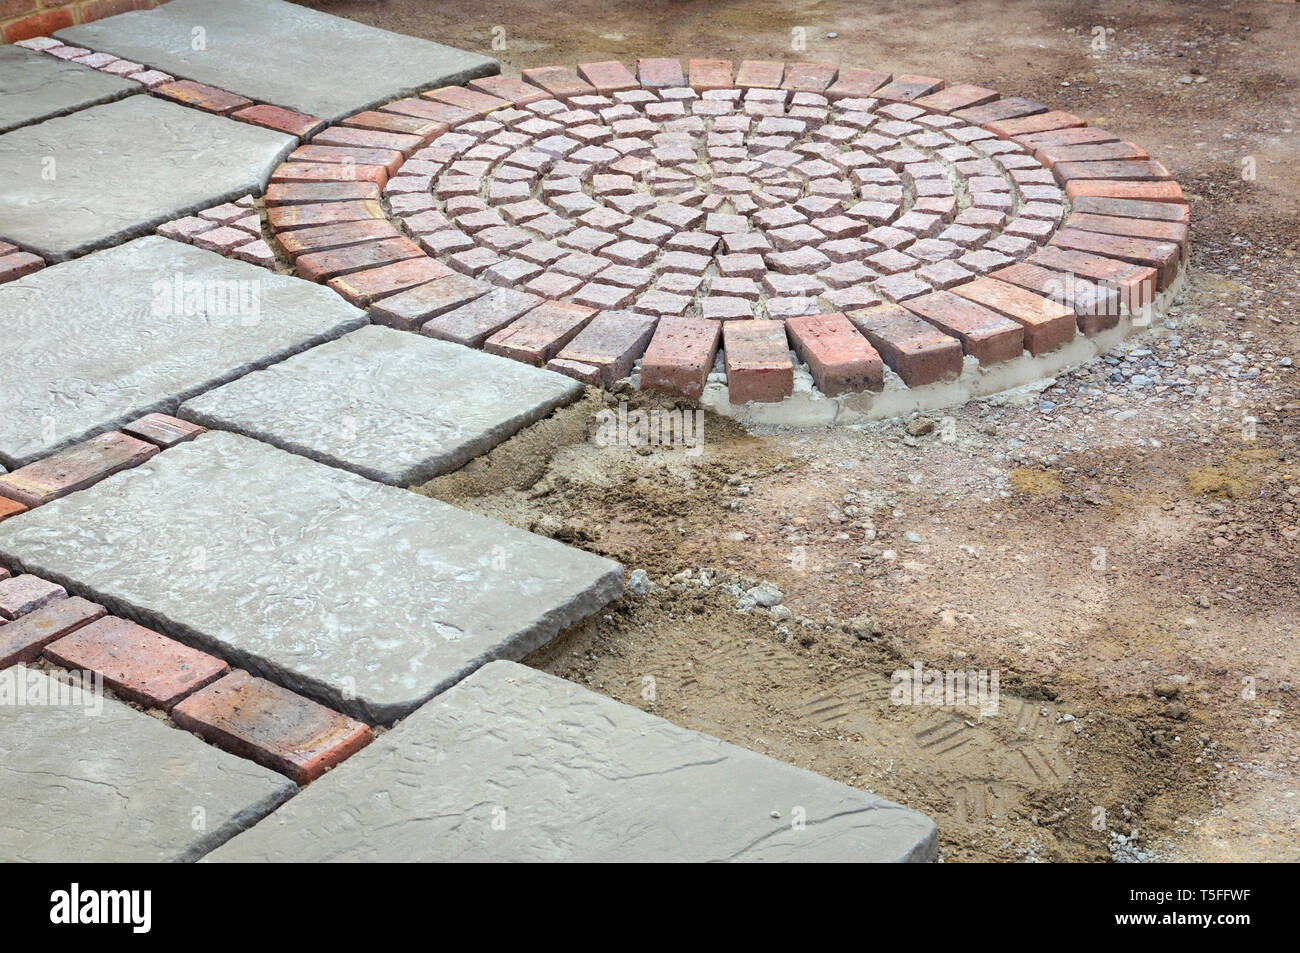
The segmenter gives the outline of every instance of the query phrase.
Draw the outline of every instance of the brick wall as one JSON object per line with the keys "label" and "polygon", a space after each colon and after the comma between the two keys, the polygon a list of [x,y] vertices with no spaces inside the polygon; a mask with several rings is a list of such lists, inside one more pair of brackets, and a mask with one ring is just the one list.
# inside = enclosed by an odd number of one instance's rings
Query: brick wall
{"label": "brick wall", "polygon": [[0,0],[0,42],[11,43],[37,36],[48,35],[57,30],[81,23],[85,23],[127,11],[149,9],[167,0]]}

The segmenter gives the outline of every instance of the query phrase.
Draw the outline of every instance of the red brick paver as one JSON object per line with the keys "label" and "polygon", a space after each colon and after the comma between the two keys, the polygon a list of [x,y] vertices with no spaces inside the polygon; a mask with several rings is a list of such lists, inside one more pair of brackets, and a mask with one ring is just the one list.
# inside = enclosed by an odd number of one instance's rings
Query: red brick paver
{"label": "red brick paver", "polygon": [[982,364],[993,364],[1019,357],[1023,351],[1024,331],[1020,325],[991,310],[948,291],[937,291],[908,300],[906,307],[943,331],[960,339],[965,353],[972,355]]}
{"label": "red brick paver", "polygon": [[123,469],[135,466],[157,453],[159,447],[116,431],[96,437],[0,477],[0,495],[33,508],[89,486]]}
{"label": "red brick paver", "polygon": [[818,388],[827,396],[883,389],[883,365],[879,353],[843,314],[822,314],[790,318],[786,322],[789,339],[800,359],[807,365]]}
{"label": "red brick paver", "polygon": [[894,304],[851,312],[847,316],[878,351],[885,362],[911,388],[957,378],[961,374],[963,363],[963,347],[957,338],[940,330],[904,308]]}
{"label": "red brick paver", "polygon": [[123,432],[131,436],[152,443],[163,450],[193,439],[205,431],[205,428],[194,423],[159,413],[150,413],[123,427]]}
{"label": "red brick paver", "polygon": [[244,671],[236,670],[178,703],[171,713],[178,725],[231,752],[250,759],[287,775],[298,784],[309,783],[371,742],[373,734],[369,726]]}
{"label": "red brick paver", "polygon": [[733,321],[723,324],[723,342],[729,399],[734,404],[750,402],[777,402],[791,395],[793,388],[793,367],[784,323],[779,321]]}
{"label": "red brick paver", "polygon": [[37,660],[47,644],[106,615],[105,607],[74,596],[67,598],[58,598],[23,615],[14,622],[0,626],[0,669],[20,663],[29,664]]}
{"label": "red brick paver", "polygon": [[122,698],[150,707],[170,710],[180,700],[225,674],[230,667],[223,661],[124,619],[110,617],[95,621],[45,646],[44,655],[55,663],[74,670],[88,670],[102,675],[106,685]]}

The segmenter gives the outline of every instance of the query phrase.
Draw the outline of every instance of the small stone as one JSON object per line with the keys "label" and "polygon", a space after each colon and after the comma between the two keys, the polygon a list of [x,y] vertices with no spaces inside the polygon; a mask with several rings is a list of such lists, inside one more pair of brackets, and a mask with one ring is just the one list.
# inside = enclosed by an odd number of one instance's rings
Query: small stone
{"label": "small stone", "polygon": [[768,608],[775,606],[781,603],[783,599],[783,594],[780,589],[770,582],[765,580],[757,586],[746,590],[746,594],[752,599],[756,605]]}
{"label": "small stone", "polygon": [[642,569],[636,569],[630,573],[625,587],[627,592],[637,596],[643,596],[648,594],[652,590],[653,585],[646,571]]}

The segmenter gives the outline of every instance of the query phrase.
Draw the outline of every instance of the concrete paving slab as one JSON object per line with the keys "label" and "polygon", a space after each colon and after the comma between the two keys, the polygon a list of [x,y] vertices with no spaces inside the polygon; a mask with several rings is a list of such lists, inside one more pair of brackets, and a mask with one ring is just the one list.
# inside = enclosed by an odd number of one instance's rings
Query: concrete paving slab
{"label": "concrete paving slab", "polygon": [[260,101],[306,113],[331,122],[358,111],[426,89],[463,84],[472,78],[499,73],[499,65],[491,58],[364,25],[279,0],[174,0],[151,11],[131,12],[59,31],[55,35],[65,42],[104,51]]}
{"label": "concrete paving slab", "polygon": [[[68,684],[59,686],[44,672],[17,667],[0,671],[0,685],[25,703],[0,704],[0,802],[6,807],[0,825],[0,862],[120,863],[195,860],[274,809],[298,790],[292,782],[271,770],[208,745],[192,735],[111,698],[69,695]],[[49,704],[59,690],[82,704]],[[96,701],[103,706],[97,714],[92,707]]]}
{"label": "concrete paving slab", "polygon": [[7,368],[3,382],[5,412],[0,415],[0,462],[13,469],[98,433],[123,426],[149,412],[173,413],[182,400],[363,325],[365,315],[326,288],[159,237],[148,237],[0,285],[0,306],[5,332],[0,338],[0,367]]}
{"label": "concrete paving slab", "polygon": [[11,45],[0,46],[0,133],[75,111],[86,107],[116,100],[141,91],[143,87],[138,83],[64,60]]}
{"label": "concrete paving slab", "polygon": [[461,346],[379,326],[367,326],[262,371],[255,372],[184,403],[180,415],[210,428],[230,430],[393,486],[410,486],[455,469],[582,394],[582,385],[564,376]]}
{"label": "concrete paving slab", "polygon": [[263,189],[272,171],[298,142],[293,137],[145,95],[136,95],[0,134],[0,235],[50,261],[62,261],[151,232],[159,224]]}
{"label": "concrete paving slab", "polygon": [[695,862],[718,861],[932,861],[937,853],[936,826],[924,815],[828,779],[686,729],[553,676],[508,662],[493,662],[458,684],[267,818],[210,854],[207,860],[227,862],[295,861],[582,861]]}
{"label": "concrete paving slab", "polygon": [[413,493],[380,484],[235,434],[210,431],[90,488],[0,522],[0,553],[13,565],[60,583],[120,614],[358,718],[384,724],[402,716],[490,660],[522,657],[622,594],[622,570],[618,564]]}

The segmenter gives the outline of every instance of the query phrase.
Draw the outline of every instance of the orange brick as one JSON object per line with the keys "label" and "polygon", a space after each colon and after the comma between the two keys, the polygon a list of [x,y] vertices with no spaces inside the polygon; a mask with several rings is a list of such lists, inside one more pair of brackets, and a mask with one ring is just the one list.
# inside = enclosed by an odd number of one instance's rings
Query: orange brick
{"label": "orange brick", "polygon": [[3,29],[3,37],[6,43],[15,43],[21,40],[50,35],[54,32],[74,25],[73,15],[70,9],[64,8],[57,10],[47,11],[7,24]]}
{"label": "orange brick", "polygon": [[371,182],[381,186],[388,181],[388,170],[382,165],[355,165],[327,163],[286,162],[278,166],[272,174],[271,183],[355,182],[360,181]]}
{"label": "orange brick", "polygon": [[1190,210],[1186,204],[1146,201],[1135,199],[1112,198],[1088,195],[1078,197],[1072,204],[1073,212],[1108,216],[1150,220],[1188,225],[1190,220]]}
{"label": "orange brick", "polygon": [[565,67],[551,66],[522,70],[522,80],[543,89],[552,96],[559,97],[592,94],[596,92],[595,88]]}
{"label": "orange brick", "polygon": [[965,353],[974,357],[982,364],[997,363],[1019,357],[1023,350],[1024,332],[1021,326],[987,308],[947,291],[937,291],[906,301],[906,308],[933,324],[941,330],[961,340]]}
{"label": "orange brick", "polygon": [[637,63],[637,76],[641,85],[650,88],[663,88],[684,86],[686,81],[680,61],[674,58],[638,58]]}
{"label": "orange brick", "polygon": [[892,82],[875,91],[873,95],[879,98],[894,101],[909,101],[934,93],[944,88],[945,81],[939,78],[910,74],[902,74],[894,78]]}
{"label": "orange brick", "polygon": [[726,89],[733,87],[732,70],[732,61],[721,59],[690,59],[688,65],[690,86],[698,92],[715,89]]}
{"label": "orange brick", "polygon": [[985,306],[1018,323],[1023,327],[1025,348],[1034,355],[1047,353],[1069,342],[1076,333],[1076,315],[1072,308],[1012,284],[988,277],[981,277],[951,288],[954,293]]}
{"label": "orange brick", "polygon": [[623,63],[618,61],[604,61],[596,63],[580,64],[577,69],[578,75],[602,94],[638,88],[637,79]]}
{"label": "orange brick", "polygon": [[698,399],[702,394],[707,377],[713,367],[720,340],[722,322],[695,318],[664,317],[660,319],[655,333],[642,360],[641,389],[654,390]]}
{"label": "orange brick", "polygon": [[426,142],[446,132],[450,126],[444,122],[390,112],[378,111],[363,111],[340,122],[341,127],[416,136],[421,142]]}
{"label": "orange brick", "polygon": [[1171,179],[1171,175],[1165,167],[1158,162],[1147,159],[1124,159],[1126,160],[1066,161],[1057,163],[1053,170],[1058,180],[1065,182],[1076,180],[1162,181]]}
{"label": "orange brick", "polygon": [[348,126],[333,126],[324,130],[313,138],[312,145],[328,145],[352,148],[384,149],[397,151],[408,157],[424,145],[431,136],[357,128]]}
{"label": "orange brick", "polygon": [[743,87],[766,88],[779,88],[785,73],[785,64],[777,61],[758,61],[746,60],[741,63],[735,78],[735,85]]}
{"label": "orange brick", "polygon": [[338,276],[410,259],[426,257],[422,250],[407,238],[394,238],[301,255],[294,263],[300,277],[321,283]]}
{"label": "orange brick", "polygon": [[372,182],[317,182],[313,183],[272,183],[268,186],[265,198],[268,207],[288,205],[345,201],[378,201],[381,196],[380,186]]}
{"label": "orange brick", "polygon": [[1175,243],[1067,228],[1062,228],[1054,234],[1049,244],[1056,247],[1107,257],[1134,264],[1155,268],[1157,272],[1157,290],[1168,286],[1177,274],[1181,255],[1179,247]]}
{"label": "orange brick", "polygon": [[367,220],[387,219],[387,215],[379,201],[341,201],[294,205],[279,205],[268,209],[268,219],[273,231],[278,232],[315,226]]}
{"label": "orange brick", "polygon": [[400,237],[396,227],[385,218],[376,220],[366,220],[309,227],[277,233],[277,239],[290,257],[297,258],[301,255]]}
{"label": "orange brick", "polygon": [[800,358],[807,365],[818,388],[827,396],[883,389],[883,363],[877,351],[842,313],[803,316],[787,319],[785,325],[789,338]]}
{"label": "orange brick", "polygon": [[914,105],[930,110],[945,113],[987,103],[999,98],[999,93],[994,90],[969,84],[957,84],[913,100]]}
{"label": "orange brick", "polygon": [[1036,160],[1050,169],[1054,169],[1058,164],[1069,162],[1090,162],[1126,160],[1149,159],[1149,154],[1141,147],[1133,143],[1117,140],[1113,142],[1045,146],[1037,150],[1033,156]]}
{"label": "orange brick", "polygon": [[434,259],[425,257],[411,259],[377,267],[330,279],[328,285],[351,303],[359,307],[366,307],[373,302],[397,293],[454,274],[451,269]]}
{"label": "orange brick", "polygon": [[0,669],[16,664],[36,662],[47,644],[105,615],[105,607],[74,596],[57,600],[25,615],[10,624],[0,626]]}
{"label": "orange brick", "polygon": [[125,433],[165,449],[193,439],[205,431],[205,428],[194,423],[159,413],[150,413],[121,428]]}
{"label": "orange brick", "polygon": [[18,502],[4,497],[0,497],[0,523],[10,517],[26,511],[29,508],[24,504]]}
{"label": "orange brick", "polygon": [[1154,268],[1134,264],[1107,257],[1050,245],[1038,250],[1025,261],[1029,263],[1083,278],[1115,291],[1120,305],[1134,313],[1154,301],[1157,274]]}
{"label": "orange brick", "polygon": [[1066,186],[1066,197],[1072,201],[1079,197],[1090,196],[1130,199],[1159,202],[1185,203],[1182,190],[1178,183],[1173,181],[1125,181],[1076,179],[1068,182]]}
{"label": "orange brick", "polygon": [[1027,116],[989,122],[982,127],[993,132],[1000,138],[1005,139],[1010,137],[1044,132],[1067,128],[1082,127],[1087,125],[1086,120],[1064,111],[1054,110],[1048,112]]}
{"label": "orange brick", "polygon": [[17,279],[36,272],[44,268],[46,263],[38,255],[17,251],[0,256],[0,283]]}
{"label": "orange brick", "polygon": [[781,87],[793,91],[823,93],[837,79],[838,67],[828,64],[797,62],[787,65]]}
{"label": "orange brick", "polygon": [[780,321],[751,321],[725,321],[723,328],[723,342],[729,399],[732,404],[755,402],[777,402],[789,396],[793,388],[793,366],[784,324]]}
{"label": "orange brick", "polygon": [[512,101],[480,91],[459,86],[448,86],[422,93],[421,97],[470,111],[484,116],[495,110],[511,106]]}
{"label": "orange brick", "polygon": [[225,115],[252,105],[252,101],[244,97],[214,87],[188,80],[178,80],[168,83],[160,84],[149,89],[152,94],[172,100],[191,107],[218,114]]}
{"label": "orange brick", "polygon": [[231,114],[231,118],[289,134],[304,139],[325,124],[322,119],[268,104],[258,104],[237,110]]}
{"label": "orange brick", "polygon": [[515,106],[522,106],[548,97],[544,90],[515,78],[501,74],[473,79],[468,84],[469,88],[512,102]]}
{"label": "orange brick", "polygon": [[1079,331],[1090,337],[1116,326],[1120,315],[1118,294],[1114,289],[1106,288],[1080,277],[1027,262],[1018,262],[990,274],[991,278],[1020,286],[1073,309]]}
{"label": "orange brick", "polygon": [[890,83],[893,75],[885,71],[870,69],[851,68],[840,70],[836,80],[824,93],[831,101],[846,98],[866,98],[872,96],[876,90]]}
{"label": "orange brick", "polygon": [[158,447],[114,430],[96,437],[0,477],[0,495],[32,507],[38,506],[89,486],[123,469],[135,466],[157,453]]}
{"label": "orange brick", "polygon": [[171,713],[177,724],[224,749],[285,774],[298,784],[307,784],[369,743],[374,736],[369,726],[244,671],[236,670],[177,704]]}
{"label": "orange brick", "polygon": [[[1188,234],[1188,225],[1179,222],[1150,220],[1139,218],[1092,214],[1081,212],[1077,210],[1065,222],[1066,228],[1173,243],[1181,248],[1186,245]],[[1167,205],[1162,207],[1176,210],[1177,206]]]}
{"label": "orange brick", "polygon": [[488,338],[484,346],[485,351],[540,366],[556,356],[588,323],[597,312],[595,308],[559,301],[545,301]]}
{"label": "orange brick", "polygon": [[180,700],[225,674],[229,667],[224,661],[175,641],[125,619],[110,617],[95,621],[47,645],[43,654],[53,662],[73,670],[87,670],[100,674],[106,685],[122,698],[147,706],[169,710]]}
{"label": "orange brick", "polygon": [[940,330],[904,308],[896,305],[886,305],[852,312],[846,315],[877,350],[885,362],[910,388],[957,378],[961,374],[963,365],[963,347],[958,339]]}

